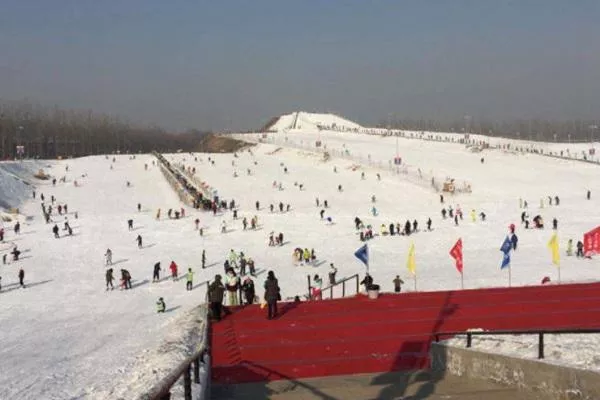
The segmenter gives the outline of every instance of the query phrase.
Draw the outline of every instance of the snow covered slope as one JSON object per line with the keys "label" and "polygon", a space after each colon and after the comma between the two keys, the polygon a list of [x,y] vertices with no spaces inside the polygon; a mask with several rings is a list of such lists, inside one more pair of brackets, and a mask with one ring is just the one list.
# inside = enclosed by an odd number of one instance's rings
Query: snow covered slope
{"label": "snow covered slope", "polygon": [[[405,267],[409,246],[415,243],[418,290],[459,289],[460,280],[448,251],[460,236],[464,242],[465,288],[507,286],[508,272],[500,269],[500,246],[510,223],[518,224],[519,248],[512,258],[512,285],[537,285],[544,275],[558,281],[558,269],[551,264],[547,243],[552,230],[525,230],[520,225],[519,197],[529,200],[529,216],[541,214],[547,222],[558,218],[562,281],[598,280],[600,262],[563,256],[567,238],[577,239],[600,221],[598,165],[492,150],[485,152],[485,164],[480,164],[480,156],[457,144],[416,140],[399,140],[399,151],[409,170],[471,182],[473,193],[448,196],[441,206],[438,193],[388,167],[396,152],[396,138],[323,131],[321,137],[332,157],[327,161],[314,150],[315,134],[299,132],[273,144],[261,144],[234,157],[230,154],[166,155],[167,159],[197,168],[199,179],[216,188],[223,199],[235,199],[239,208],[237,221],[229,210],[214,215],[186,208],[186,219],[166,219],[166,210],[183,207],[149,155],[117,156],[115,162],[100,156],[58,162],[48,172],[61,177],[68,163],[67,183],[40,183],[38,194],[55,195],[59,203],[69,205],[69,218],[75,236],[54,239],[49,225],[42,220],[39,200],[29,200],[20,207],[32,219],[23,223],[21,236],[7,230],[6,244],[0,244],[0,256],[16,245],[22,250],[22,260],[0,266],[3,286],[0,297],[0,399],[105,399],[107,392],[117,396],[132,387],[138,394],[140,385],[131,378],[148,376],[146,366],[155,365],[157,349],[186,349],[183,339],[165,347],[173,337],[184,338],[189,326],[180,321],[204,300],[205,292],[200,283],[224,272],[222,265],[230,249],[241,250],[256,261],[259,288],[269,268],[277,274],[284,298],[306,293],[306,275],[327,275],[330,262],[339,267],[338,278],[366,271],[352,254],[361,245],[352,220],[358,215],[378,233],[381,224],[418,220],[421,231],[414,236],[376,236],[369,244],[371,273],[384,290],[392,290],[392,278],[399,274],[406,283],[404,290],[414,290],[414,280]],[[103,253],[111,247],[117,277],[121,268],[129,269],[134,279],[132,291],[105,291]],[[177,261],[181,273],[192,267],[195,289],[187,293],[184,281],[152,283],[152,266],[159,260],[165,273],[171,260]],[[318,259],[314,266],[296,266],[291,259],[295,247],[314,248]],[[462,207],[466,217],[457,225],[439,215],[442,206]],[[270,231],[284,233],[285,246],[267,246]],[[332,217],[333,225],[320,219],[316,198],[330,202],[324,216]],[[242,218],[258,217],[259,230],[242,230]],[[562,205],[540,208],[540,199],[560,195]],[[165,299],[169,312],[157,315],[154,304],[160,295]],[[21,266],[25,271],[27,288],[19,290],[17,274]],[[470,221],[470,210],[487,213],[486,221]],[[371,216],[371,195],[376,195],[378,216]],[[206,248],[207,269],[201,269],[201,249]],[[423,232],[427,217],[433,220],[433,232]],[[204,228],[203,238],[194,228],[196,217]],[[278,212],[278,203],[290,204],[290,212]],[[145,247],[138,249],[134,239],[141,233]],[[127,231],[127,219],[133,218],[135,231]],[[228,233],[220,234],[222,220],[228,224]],[[54,220],[62,227],[64,216],[53,215]],[[592,201],[585,200],[586,189],[592,190]],[[163,215],[159,221],[154,218],[159,207]],[[273,187],[273,182],[281,183],[282,190]],[[354,158],[338,158],[347,152]]]}
{"label": "snow covered slope", "polygon": [[362,129],[362,127],[358,124],[333,114],[327,114],[300,112],[294,112],[294,113],[283,115],[277,119],[277,121],[267,129],[270,131],[278,132],[283,131],[304,131],[313,132],[322,129],[338,130],[345,131]]}

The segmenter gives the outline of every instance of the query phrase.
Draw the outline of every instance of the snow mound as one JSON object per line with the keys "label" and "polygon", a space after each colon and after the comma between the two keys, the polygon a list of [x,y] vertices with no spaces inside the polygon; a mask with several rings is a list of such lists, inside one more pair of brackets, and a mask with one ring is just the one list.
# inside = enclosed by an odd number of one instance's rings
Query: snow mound
{"label": "snow mound", "polygon": [[14,162],[10,161],[8,162],[0,162],[0,209],[8,210],[12,208],[17,208],[26,199],[30,196],[36,182],[33,176],[38,170],[44,168],[44,162],[32,161]]}
{"label": "snow mound", "polygon": [[347,131],[353,131],[363,129],[361,125],[333,114],[310,113],[306,112],[294,112],[279,117],[267,130],[272,132],[293,131],[297,131],[308,132],[322,130]]}

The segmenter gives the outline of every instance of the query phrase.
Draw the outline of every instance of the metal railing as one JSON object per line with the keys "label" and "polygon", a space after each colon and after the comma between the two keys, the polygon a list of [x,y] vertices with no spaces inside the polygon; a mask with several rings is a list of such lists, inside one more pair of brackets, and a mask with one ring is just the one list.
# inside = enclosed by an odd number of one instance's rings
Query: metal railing
{"label": "metal railing", "polygon": [[[321,293],[326,293],[324,292],[329,291],[329,298],[333,300],[333,288],[340,285],[342,286],[342,297],[345,297],[346,293],[346,282],[350,281],[355,279],[356,283],[355,287],[357,295],[360,291],[359,286],[359,277],[358,273],[353,275],[345,278],[331,285],[321,289]],[[308,298],[312,300],[312,288],[310,275],[307,276],[308,284]]]}
{"label": "metal railing", "polygon": [[581,328],[577,329],[544,329],[522,330],[508,330],[486,331],[458,331],[438,332],[434,334],[435,342],[439,342],[441,337],[447,337],[447,338],[459,335],[466,335],[467,344],[466,347],[471,349],[472,345],[472,336],[479,336],[510,335],[538,335],[538,359],[542,359],[545,357],[544,352],[544,335],[549,334],[587,334],[600,333],[600,328]]}

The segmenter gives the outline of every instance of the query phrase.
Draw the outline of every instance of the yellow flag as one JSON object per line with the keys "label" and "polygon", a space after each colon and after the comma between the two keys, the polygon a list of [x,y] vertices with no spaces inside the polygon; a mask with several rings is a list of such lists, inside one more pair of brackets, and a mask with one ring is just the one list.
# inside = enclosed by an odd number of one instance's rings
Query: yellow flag
{"label": "yellow flag", "polygon": [[553,264],[560,266],[560,256],[559,249],[558,238],[556,233],[555,232],[548,243],[548,247],[551,251]]}
{"label": "yellow flag", "polygon": [[407,263],[407,267],[409,271],[412,275],[416,275],[415,251],[415,248],[414,243],[411,243],[409,250]]}

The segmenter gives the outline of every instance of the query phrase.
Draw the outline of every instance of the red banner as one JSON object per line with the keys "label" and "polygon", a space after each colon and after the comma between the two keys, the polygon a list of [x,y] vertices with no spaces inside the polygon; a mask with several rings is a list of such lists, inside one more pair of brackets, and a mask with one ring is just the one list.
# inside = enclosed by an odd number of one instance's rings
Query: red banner
{"label": "red banner", "polygon": [[590,256],[593,254],[600,253],[600,226],[584,234],[584,256]]}
{"label": "red banner", "polygon": [[450,256],[455,259],[456,265],[457,270],[462,274],[463,270],[463,262],[462,243],[462,239],[459,239],[449,252]]}

